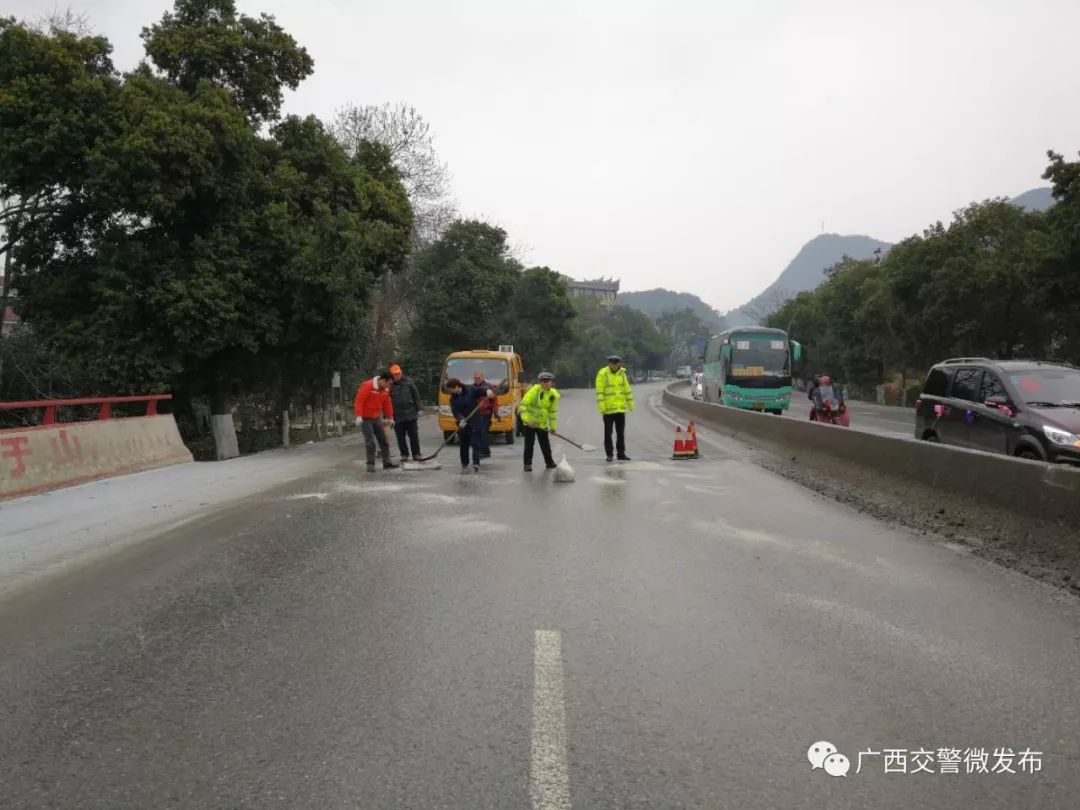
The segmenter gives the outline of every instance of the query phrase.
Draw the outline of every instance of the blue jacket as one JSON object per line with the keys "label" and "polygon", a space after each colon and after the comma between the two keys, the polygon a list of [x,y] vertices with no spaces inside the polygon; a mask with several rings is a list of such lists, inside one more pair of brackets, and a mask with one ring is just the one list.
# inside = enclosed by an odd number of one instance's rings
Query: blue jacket
{"label": "blue jacket", "polygon": [[[454,419],[458,421],[469,416],[480,403],[482,396],[486,396],[486,387],[482,392],[473,385],[463,386],[461,394],[452,394],[450,398],[450,405]],[[468,421],[469,428],[478,428],[487,420],[487,416],[477,410]]]}

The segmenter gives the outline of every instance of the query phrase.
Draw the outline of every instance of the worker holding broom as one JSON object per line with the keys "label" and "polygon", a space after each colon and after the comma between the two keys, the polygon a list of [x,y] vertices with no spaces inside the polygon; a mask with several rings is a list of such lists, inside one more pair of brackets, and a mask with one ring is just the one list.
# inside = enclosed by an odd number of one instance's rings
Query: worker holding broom
{"label": "worker holding broom", "polygon": [[524,470],[531,473],[534,445],[538,440],[547,470],[557,467],[552,456],[549,433],[557,430],[557,411],[560,394],[554,387],[554,375],[549,372],[543,372],[538,375],[538,382],[529,389],[521,400],[519,411],[525,435],[524,460]]}

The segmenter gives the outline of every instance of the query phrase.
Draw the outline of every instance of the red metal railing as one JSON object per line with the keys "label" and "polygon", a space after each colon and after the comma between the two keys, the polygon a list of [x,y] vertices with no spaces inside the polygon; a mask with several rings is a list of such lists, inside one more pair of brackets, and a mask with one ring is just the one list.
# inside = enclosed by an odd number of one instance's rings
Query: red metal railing
{"label": "red metal railing", "polygon": [[119,397],[109,397],[13,402],[0,402],[0,410],[32,409],[43,408],[44,412],[41,425],[51,425],[56,423],[57,408],[92,405],[99,405],[98,420],[106,420],[112,418],[112,406],[116,404],[137,403],[146,403],[145,416],[156,416],[158,402],[172,399],[172,394],[156,394],[150,395]]}

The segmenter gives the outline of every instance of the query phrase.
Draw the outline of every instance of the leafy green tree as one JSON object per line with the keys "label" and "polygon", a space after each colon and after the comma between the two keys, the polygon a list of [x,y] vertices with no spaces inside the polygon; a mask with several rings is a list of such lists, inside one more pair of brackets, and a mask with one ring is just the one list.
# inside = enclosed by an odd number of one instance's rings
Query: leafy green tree
{"label": "leafy green tree", "polygon": [[711,332],[708,326],[692,308],[687,307],[680,310],[670,310],[663,313],[656,319],[656,325],[660,332],[666,335],[671,342],[672,350],[668,359],[670,366],[694,365],[697,359],[693,347],[703,340],[708,338]]}
{"label": "leafy green tree", "polygon": [[511,321],[507,326],[507,331],[523,356],[529,358],[529,365],[536,370],[551,366],[560,347],[568,341],[572,334],[571,326],[576,313],[566,282],[559,274],[546,267],[533,267],[522,272],[514,290]]}
{"label": "leafy green tree", "polygon": [[278,119],[283,99],[283,88],[295,89],[313,70],[313,60],[269,15],[261,14],[258,19],[237,14],[234,0],[176,0],[174,10],[165,14],[160,22],[143,30],[142,36],[147,56],[164,74],[170,83],[190,95],[197,94],[200,82],[228,90],[236,105],[254,122]]}
{"label": "leafy green tree", "polygon": [[[0,193],[33,202],[4,223],[17,237],[19,308],[38,336],[52,349],[73,360],[75,374],[99,380],[104,392],[173,389],[183,400],[209,393],[214,414],[228,415],[233,392],[275,386],[284,397],[350,353],[372,280],[402,265],[408,253],[411,215],[405,193],[384,150],[364,148],[351,160],[314,119],[285,119],[265,138],[256,127],[277,116],[282,92],[311,71],[309,58],[267,18],[256,20],[236,15],[231,2],[178,0],[176,11],[144,35],[159,74],[145,63],[124,78],[112,71],[107,41],[54,30],[47,35],[7,21],[0,28]],[[231,453],[228,435],[218,455]]]}

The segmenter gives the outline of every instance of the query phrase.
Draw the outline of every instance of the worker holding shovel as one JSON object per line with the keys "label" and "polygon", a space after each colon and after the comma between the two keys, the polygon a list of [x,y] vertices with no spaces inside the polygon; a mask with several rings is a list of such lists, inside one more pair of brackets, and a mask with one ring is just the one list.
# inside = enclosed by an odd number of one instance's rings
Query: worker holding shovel
{"label": "worker holding shovel", "polygon": [[549,432],[554,432],[557,428],[557,411],[560,394],[554,387],[554,375],[549,372],[543,372],[538,375],[538,382],[529,389],[521,400],[519,411],[525,434],[524,461],[524,470],[531,473],[534,444],[538,441],[547,469],[553,469],[557,466],[554,461],[550,447]]}
{"label": "worker holding shovel", "polygon": [[483,442],[483,430],[486,421],[489,417],[481,412],[480,403],[483,398],[495,398],[493,389],[481,389],[474,386],[465,387],[459,379],[451,378],[447,383],[447,388],[451,394],[450,405],[454,418],[458,421],[461,465],[463,473],[468,471],[471,448],[473,470],[479,473]]}

